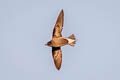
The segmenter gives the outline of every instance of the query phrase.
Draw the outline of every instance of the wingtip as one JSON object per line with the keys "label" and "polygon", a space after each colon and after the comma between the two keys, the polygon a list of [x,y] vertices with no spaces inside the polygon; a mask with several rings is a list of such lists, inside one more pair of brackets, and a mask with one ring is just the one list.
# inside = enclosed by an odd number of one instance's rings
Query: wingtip
{"label": "wingtip", "polygon": [[65,10],[61,9],[61,12],[64,13],[64,11]]}
{"label": "wingtip", "polygon": [[57,67],[55,68],[59,71],[61,67]]}
{"label": "wingtip", "polygon": [[60,70],[61,66],[61,64],[59,65],[55,64],[56,69],[59,70]]}

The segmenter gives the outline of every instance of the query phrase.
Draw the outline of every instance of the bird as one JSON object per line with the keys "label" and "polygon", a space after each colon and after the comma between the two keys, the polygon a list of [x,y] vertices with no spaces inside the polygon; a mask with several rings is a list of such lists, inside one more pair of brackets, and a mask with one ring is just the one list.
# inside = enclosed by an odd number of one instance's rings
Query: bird
{"label": "bird", "polygon": [[62,61],[62,52],[61,47],[67,45],[74,46],[76,41],[74,34],[73,34],[68,37],[62,37],[62,34],[61,33],[63,28],[64,18],[64,13],[63,8],[60,12],[55,25],[54,26],[52,37],[53,38],[44,45],[48,46],[52,48],[52,54],[55,66],[56,66],[57,70],[60,70]]}

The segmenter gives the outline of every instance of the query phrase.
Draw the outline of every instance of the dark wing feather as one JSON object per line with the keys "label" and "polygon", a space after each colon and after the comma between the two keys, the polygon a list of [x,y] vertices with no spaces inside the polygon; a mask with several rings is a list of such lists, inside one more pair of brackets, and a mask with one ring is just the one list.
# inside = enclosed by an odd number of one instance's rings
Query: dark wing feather
{"label": "dark wing feather", "polygon": [[62,58],[62,52],[60,47],[52,47],[52,54],[54,61],[54,63],[57,69],[59,70],[61,68]]}
{"label": "dark wing feather", "polygon": [[62,37],[62,34],[61,34],[63,26],[64,20],[64,13],[62,9],[57,19],[56,23],[54,27],[53,33],[53,37]]}

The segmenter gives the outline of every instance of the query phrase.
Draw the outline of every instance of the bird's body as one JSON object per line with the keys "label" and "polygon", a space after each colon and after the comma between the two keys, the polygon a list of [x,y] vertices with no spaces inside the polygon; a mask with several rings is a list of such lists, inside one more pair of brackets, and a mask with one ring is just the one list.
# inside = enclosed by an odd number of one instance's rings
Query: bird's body
{"label": "bird's body", "polygon": [[54,27],[52,39],[51,41],[50,39],[49,43],[48,41],[46,45],[50,47],[52,47],[52,53],[55,65],[58,70],[60,69],[62,61],[62,52],[61,47],[65,45],[69,45],[74,46],[74,45],[76,41],[75,42],[75,37],[73,33],[71,36],[70,36],[66,38],[62,37],[62,34],[61,34],[63,26],[64,18],[64,13],[62,9],[58,17],[58,18]]}
{"label": "bird's body", "polygon": [[53,38],[52,41],[52,47],[60,47],[66,45],[68,42],[68,40],[61,37],[59,38]]}
{"label": "bird's body", "polygon": [[[50,42],[49,40],[50,44],[47,46],[54,47],[60,47],[66,45],[68,45],[74,46],[74,44],[72,45],[71,44],[75,42],[75,39],[72,39],[68,37],[66,38],[60,37],[58,38],[53,38]],[[74,36],[73,33],[72,36]]]}

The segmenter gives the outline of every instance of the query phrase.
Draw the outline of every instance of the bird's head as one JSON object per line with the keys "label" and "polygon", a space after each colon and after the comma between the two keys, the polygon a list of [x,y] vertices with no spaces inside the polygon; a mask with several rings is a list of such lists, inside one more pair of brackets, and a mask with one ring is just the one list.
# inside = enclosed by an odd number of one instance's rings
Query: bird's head
{"label": "bird's head", "polygon": [[52,42],[50,41],[45,44],[47,46],[52,46]]}

